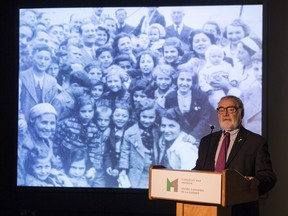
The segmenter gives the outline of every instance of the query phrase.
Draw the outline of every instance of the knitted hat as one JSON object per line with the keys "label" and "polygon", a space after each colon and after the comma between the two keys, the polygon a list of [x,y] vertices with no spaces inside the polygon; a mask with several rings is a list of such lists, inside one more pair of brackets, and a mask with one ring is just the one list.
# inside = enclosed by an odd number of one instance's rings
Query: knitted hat
{"label": "knitted hat", "polygon": [[57,113],[54,107],[49,103],[40,103],[34,106],[30,109],[29,118],[30,121],[33,120],[38,117],[44,114],[51,113],[49,114],[54,114],[57,118]]}

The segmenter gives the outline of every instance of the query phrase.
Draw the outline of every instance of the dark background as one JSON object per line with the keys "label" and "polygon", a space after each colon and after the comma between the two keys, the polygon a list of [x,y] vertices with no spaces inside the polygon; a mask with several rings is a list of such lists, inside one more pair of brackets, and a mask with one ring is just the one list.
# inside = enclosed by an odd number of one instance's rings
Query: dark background
{"label": "dark background", "polygon": [[[139,7],[143,3],[174,5],[179,2],[170,0],[162,1],[148,0],[144,2],[127,0],[115,1],[110,0],[92,1],[76,0],[40,1],[18,1],[7,1],[1,7],[1,85],[1,112],[0,165],[0,215],[36,215],[51,216],[66,215],[70,216],[79,215],[83,216],[90,215],[123,215],[127,216],[162,215],[175,215],[175,203],[171,201],[157,200],[148,200],[148,190],[134,190],[130,191],[117,189],[112,190],[90,189],[86,190],[74,189],[70,190],[58,188],[51,189],[47,188],[16,188],[17,130],[18,66],[18,11],[19,7],[80,6],[95,6],[99,3],[105,6],[113,6],[113,2],[118,5],[127,6],[130,2]],[[263,100],[265,104],[263,112],[264,125],[263,134],[268,140],[274,169],[278,177],[278,181],[275,188],[270,192],[266,198],[260,200],[260,206],[261,216],[288,216],[287,198],[288,190],[288,174],[287,170],[288,162],[288,112],[288,24],[288,5],[287,1],[275,0],[264,0],[265,5],[264,18],[264,74],[264,93]],[[192,0],[188,1],[184,0],[182,4],[189,4],[249,3],[258,3],[262,1],[246,0],[232,0],[220,1]]]}

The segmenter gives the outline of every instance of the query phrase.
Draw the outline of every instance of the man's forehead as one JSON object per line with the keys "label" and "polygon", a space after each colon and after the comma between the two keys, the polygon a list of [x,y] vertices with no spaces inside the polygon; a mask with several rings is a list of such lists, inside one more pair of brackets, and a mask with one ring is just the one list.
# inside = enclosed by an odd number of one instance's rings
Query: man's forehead
{"label": "man's forehead", "polygon": [[236,105],[236,101],[232,98],[224,98],[226,99],[222,99],[219,103],[219,106],[223,105],[221,104],[230,105]]}

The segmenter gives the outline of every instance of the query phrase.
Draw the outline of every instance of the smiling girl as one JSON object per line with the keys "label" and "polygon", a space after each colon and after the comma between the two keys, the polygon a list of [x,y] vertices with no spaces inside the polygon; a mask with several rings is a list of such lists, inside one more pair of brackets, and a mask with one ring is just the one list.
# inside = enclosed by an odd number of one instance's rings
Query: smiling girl
{"label": "smiling girl", "polygon": [[183,121],[186,121],[188,128],[184,131],[191,135],[197,140],[199,141],[201,137],[209,132],[210,106],[207,95],[198,88],[197,88],[193,82],[193,76],[195,76],[191,71],[189,67],[181,67],[178,72],[177,82],[177,86],[176,90],[171,92],[166,96],[165,103],[165,108],[167,109],[171,108],[176,107],[180,110],[181,114],[184,116]]}
{"label": "smiling girl", "polygon": [[94,116],[94,102],[91,97],[87,95],[88,96],[81,96],[77,101],[77,112],[71,117],[69,117],[60,122],[57,126],[54,139],[54,144],[55,154],[59,155],[65,165],[68,157],[73,150],[80,149],[90,153],[90,156],[93,148],[98,145],[99,141],[99,132],[96,125],[94,124],[92,120]]}
{"label": "smiling girl", "polygon": [[73,185],[72,184],[64,173],[54,170],[52,160],[53,156],[50,151],[48,147],[39,147],[39,146],[32,149],[29,154],[26,161],[25,162],[25,166],[27,174],[25,184],[27,186],[41,186],[45,187],[49,186],[51,187],[55,186],[64,187],[70,187]]}
{"label": "smiling girl", "polygon": [[119,166],[121,170],[119,177],[127,175],[130,180],[132,188],[148,188],[148,181],[149,169],[150,165],[157,163],[158,153],[157,147],[159,138],[159,128],[157,124],[157,120],[159,116],[157,108],[157,105],[153,99],[148,99],[140,102],[140,106],[138,110],[138,122],[136,123],[126,130],[121,148]]}
{"label": "smiling girl", "polygon": [[106,176],[106,186],[111,187],[116,187],[118,186],[117,179],[119,176],[119,166],[120,152],[121,146],[123,142],[123,136],[126,130],[135,123],[135,122],[130,119],[131,111],[130,107],[126,104],[120,103],[116,105],[114,112],[113,110],[112,119],[111,132],[110,134],[108,143],[105,149],[104,156],[104,161],[107,175]]}
{"label": "smiling girl", "polygon": [[165,63],[171,65],[175,70],[180,63],[181,63],[181,59],[184,53],[182,49],[181,41],[178,38],[174,37],[170,37],[166,39],[164,44],[163,45],[163,53],[164,61]]}
{"label": "smiling girl", "polygon": [[125,78],[126,76],[126,72],[120,66],[116,65],[111,65],[107,70],[107,75],[105,76],[106,82],[107,88],[108,86],[108,90],[107,92],[103,94],[102,98],[104,104],[112,108],[113,109],[115,108],[115,104],[120,103],[125,103],[130,104],[130,95],[124,85]]}

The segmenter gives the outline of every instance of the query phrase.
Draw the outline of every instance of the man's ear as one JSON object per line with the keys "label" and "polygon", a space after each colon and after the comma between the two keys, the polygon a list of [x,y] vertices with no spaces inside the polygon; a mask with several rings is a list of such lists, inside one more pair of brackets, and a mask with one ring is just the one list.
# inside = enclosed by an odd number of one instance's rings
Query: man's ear
{"label": "man's ear", "polygon": [[69,85],[73,88],[80,86],[79,85],[78,83],[77,83],[73,83]]}
{"label": "man's ear", "polygon": [[35,118],[31,119],[29,119],[29,122],[32,126],[35,122]]}
{"label": "man's ear", "polygon": [[242,109],[241,113],[241,117],[243,120],[244,114],[244,109]]}

